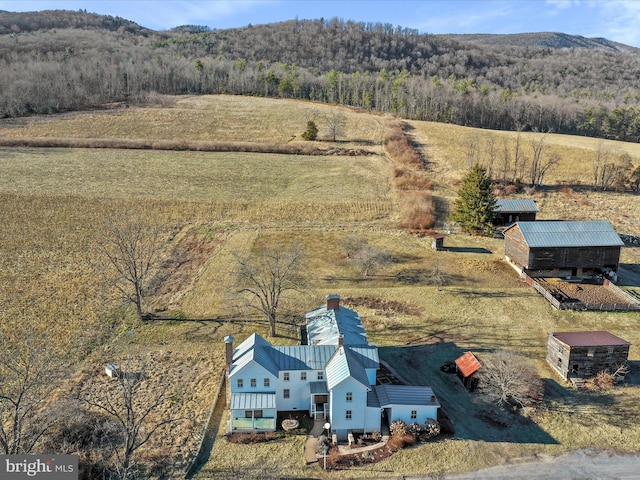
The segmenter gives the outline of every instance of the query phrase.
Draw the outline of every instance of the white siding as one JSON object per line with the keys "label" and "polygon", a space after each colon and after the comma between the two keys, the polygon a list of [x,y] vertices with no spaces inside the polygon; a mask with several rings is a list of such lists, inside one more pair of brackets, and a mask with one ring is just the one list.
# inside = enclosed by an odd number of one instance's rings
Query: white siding
{"label": "white siding", "polygon": [[[239,370],[234,371],[230,377],[229,382],[232,393],[243,392],[241,393],[264,392],[273,392],[276,388],[276,378],[272,374],[255,362],[252,361]],[[266,388],[263,386],[264,378],[270,378],[270,386]],[[243,383],[243,388],[237,388],[237,379],[242,379]],[[251,378],[256,379],[256,386],[251,388]]]}
{"label": "white siding", "polygon": [[[367,390],[361,383],[349,378],[335,387],[330,393],[330,418],[331,428],[337,435],[339,440],[345,440],[349,430],[361,430],[365,428],[367,394]],[[346,398],[347,391],[352,393],[352,401],[347,403]],[[351,410],[351,419],[346,419],[346,411]]]}
{"label": "white siding", "polygon": [[[429,418],[437,419],[437,406],[401,405],[393,405],[391,408],[391,416],[390,421],[400,420],[404,421],[408,425],[413,422],[424,423]],[[417,411],[417,419],[411,419],[411,411]]]}
{"label": "white siding", "polygon": [[[279,372],[279,377],[277,381],[276,395],[278,410],[282,411],[293,410],[308,410],[310,394],[309,381],[310,376],[307,374],[307,381],[300,380],[300,371],[293,370],[289,371],[289,381],[284,381],[284,371]],[[290,397],[289,399],[284,399],[284,390],[288,388]]]}

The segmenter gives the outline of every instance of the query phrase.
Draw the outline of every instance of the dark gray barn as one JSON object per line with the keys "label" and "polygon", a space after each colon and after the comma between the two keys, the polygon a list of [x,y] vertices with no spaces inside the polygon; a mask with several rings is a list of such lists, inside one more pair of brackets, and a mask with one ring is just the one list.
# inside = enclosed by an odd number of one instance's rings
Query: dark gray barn
{"label": "dark gray barn", "polygon": [[515,267],[533,277],[540,276],[574,276],[581,277],[608,271],[617,272],[623,242],[608,221],[538,221],[536,222],[519,222],[509,227],[504,231],[505,243],[505,256]]}
{"label": "dark gray barn", "polygon": [[553,332],[548,334],[547,353],[546,357],[547,361],[564,380],[587,378],[594,376],[603,371],[613,374],[618,368],[627,364],[630,343],[606,331],[580,331],[578,332]]}
{"label": "dark gray barn", "polygon": [[496,201],[495,212],[496,216],[493,223],[497,226],[507,226],[520,221],[535,221],[538,209],[535,203],[532,199],[497,199]]}

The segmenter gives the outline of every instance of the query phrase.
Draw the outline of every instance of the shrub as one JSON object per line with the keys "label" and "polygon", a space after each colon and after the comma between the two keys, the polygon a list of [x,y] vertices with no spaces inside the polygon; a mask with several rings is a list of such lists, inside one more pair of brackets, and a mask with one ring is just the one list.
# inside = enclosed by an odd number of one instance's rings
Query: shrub
{"label": "shrub", "polygon": [[401,227],[412,230],[428,230],[434,227],[436,221],[435,208],[432,196],[430,192],[419,191],[421,192],[404,192],[400,197],[400,207],[402,218]]}
{"label": "shrub", "polygon": [[408,428],[405,422],[401,420],[396,420],[391,423],[390,428],[390,432],[393,437],[397,436],[401,437],[408,434],[409,432]]}

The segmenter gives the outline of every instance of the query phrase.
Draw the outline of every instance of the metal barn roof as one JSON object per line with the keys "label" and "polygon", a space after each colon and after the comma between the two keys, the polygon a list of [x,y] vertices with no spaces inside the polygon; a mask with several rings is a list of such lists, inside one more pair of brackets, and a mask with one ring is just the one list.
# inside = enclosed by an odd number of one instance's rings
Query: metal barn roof
{"label": "metal barn roof", "polygon": [[465,378],[468,377],[478,371],[481,366],[480,362],[474,354],[470,352],[467,352],[455,360],[455,364],[456,364],[459,370]]}
{"label": "metal barn roof", "polygon": [[528,212],[538,212],[538,209],[535,203],[532,199],[497,199],[494,212],[499,213],[505,213]]}
{"label": "metal barn roof", "polygon": [[622,339],[606,331],[578,331],[576,332],[555,332],[551,334],[561,342],[573,347],[586,346],[609,346],[632,345],[627,341]]}
{"label": "metal barn roof", "polygon": [[537,221],[535,222],[519,222],[506,229],[505,233],[516,226],[520,229],[526,243],[530,248],[543,247],[585,247],[608,246],[623,246],[624,244],[617,233],[608,221]]}

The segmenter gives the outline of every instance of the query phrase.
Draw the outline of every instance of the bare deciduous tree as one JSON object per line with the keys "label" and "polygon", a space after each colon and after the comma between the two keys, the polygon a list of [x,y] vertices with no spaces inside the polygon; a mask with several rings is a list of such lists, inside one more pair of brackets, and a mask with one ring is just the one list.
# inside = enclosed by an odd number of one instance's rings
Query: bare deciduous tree
{"label": "bare deciduous tree", "polygon": [[97,244],[100,252],[112,268],[112,275],[108,275],[108,280],[124,298],[135,305],[137,317],[143,319],[145,290],[148,282],[157,266],[161,244],[161,226],[153,222],[141,212],[130,211],[110,218],[105,222],[104,229],[99,234]]}
{"label": "bare deciduous tree", "polygon": [[344,131],[346,124],[346,118],[343,112],[337,109],[332,109],[330,113],[326,114],[323,118],[324,118],[324,122],[332,137],[332,141],[336,142],[338,137],[344,135]]}
{"label": "bare deciduous tree", "polygon": [[269,323],[271,337],[277,336],[276,323],[281,302],[287,293],[299,291],[304,287],[304,280],[301,274],[301,268],[304,257],[303,251],[299,245],[294,244],[291,248],[277,247],[265,251],[254,257],[241,257],[235,254],[236,262],[236,294],[240,296],[244,306],[254,309],[263,314]]}
{"label": "bare deciduous tree", "polygon": [[138,466],[136,454],[139,449],[148,443],[153,436],[166,426],[181,419],[173,416],[179,402],[171,403],[169,416],[159,416],[155,414],[165,405],[176,400],[168,396],[164,387],[150,393],[144,386],[147,376],[147,365],[143,362],[129,359],[121,363],[114,376],[106,386],[93,381],[83,385],[78,393],[78,400],[89,408],[106,413],[110,417],[117,429],[118,434],[111,437],[113,453],[115,457],[113,468],[120,479],[125,480],[133,477]]}
{"label": "bare deciduous tree", "polygon": [[353,261],[360,270],[363,277],[368,277],[373,270],[383,268],[390,264],[392,260],[391,253],[387,250],[366,244],[353,256]]}
{"label": "bare deciduous tree", "polygon": [[54,418],[42,414],[42,408],[46,399],[55,387],[56,367],[53,360],[54,356],[48,349],[53,344],[46,334],[36,331],[30,324],[30,319],[22,318],[21,324],[3,324],[0,330],[0,451],[6,454],[20,454],[31,453],[36,444],[54,423]]}
{"label": "bare deciduous tree", "polygon": [[442,265],[442,261],[440,258],[436,258],[432,268],[427,277],[428,284],[435,286],[439,290],[447,281],[447,274],[443,270]]}
{"label": "bare deciduous tree", "polygon": [[534,367],[523,357],[508,351],[498,351],[483,358],[483,366],[480,372],[480,388],[496,405],[501,407],[506,405],[523,406],[531,406],[541,401],[544,390],[542,382]]}
{"label": "bare deciduous tree", "polygon": [[532,154],[530,166],[530,182],[531,186],[541,185],[545,175],[558,161],[557,155],[545,155],[545,135],[540,136],[530,136],[530,143],[532,150]]}

